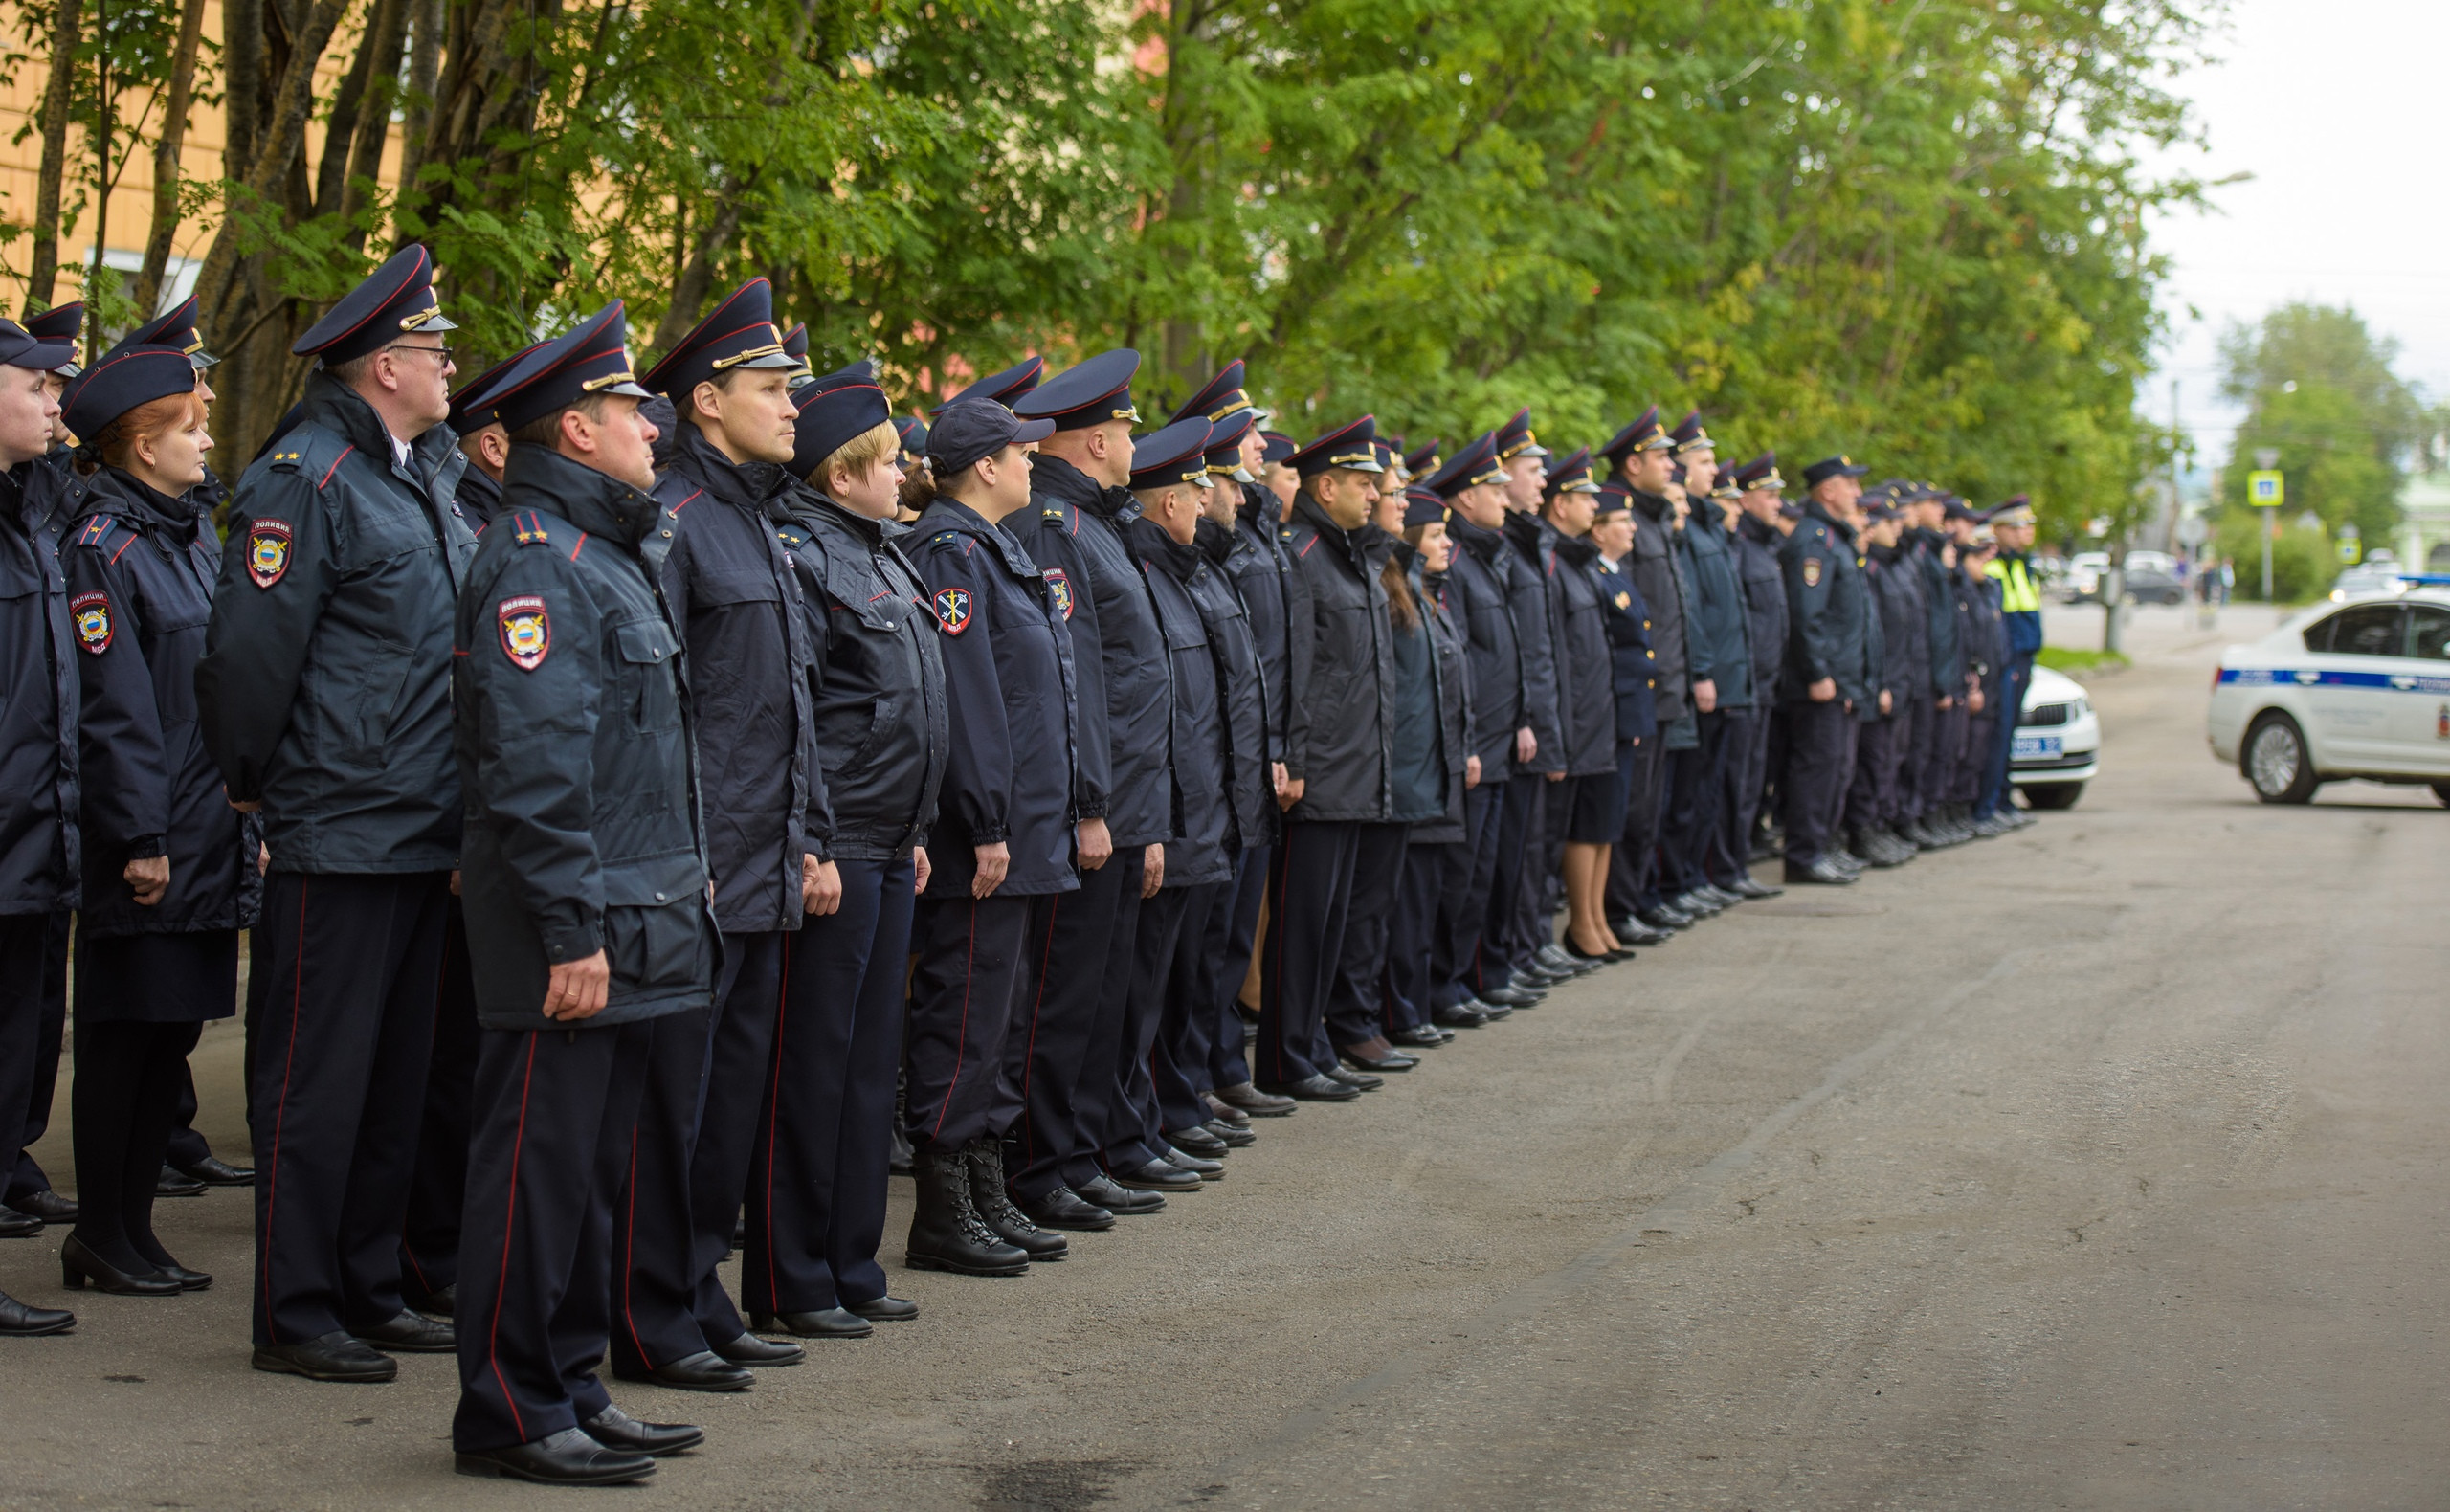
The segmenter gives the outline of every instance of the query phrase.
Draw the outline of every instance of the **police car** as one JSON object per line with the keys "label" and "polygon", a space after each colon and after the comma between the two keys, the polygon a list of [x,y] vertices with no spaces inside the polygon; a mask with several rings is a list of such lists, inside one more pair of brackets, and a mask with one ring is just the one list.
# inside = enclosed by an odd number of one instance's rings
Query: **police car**
{"label": "police car", "polygon": [[2011,779],[2035,809],[2060,810],[2072,808],[2081,796],[2084,784],[2098,772],[2100,724],[2082,685],[2050,668],[2038,666],[2034,669],[2011,749]]}
{"label": "police car", "polygon": [[2388,783],[2427,785],[2450,803],[2450,577],[2419,576],[2404,579],[2396,590],[2353,595],[2298,613],[2262,640],[2224,651],[2213,686],[2207,722],[2208,741],[2216,759],[2235,763],[2263,803],[2305,803],[2326,781],[2360,778]]}

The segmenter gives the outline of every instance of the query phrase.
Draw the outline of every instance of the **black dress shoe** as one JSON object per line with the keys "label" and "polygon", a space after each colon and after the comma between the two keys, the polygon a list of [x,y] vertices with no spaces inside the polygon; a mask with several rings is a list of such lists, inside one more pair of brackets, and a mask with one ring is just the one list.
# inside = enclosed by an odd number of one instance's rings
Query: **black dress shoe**
{"label": "black dress shoe", "polygon": [[1075,1190],[1083,1201],[1120,1216],[1147,1215],[1162,1212],[1166,1209],[1165,1197],[1156,1191],[1136,1190],[1120,1186],[1104,1174],[1101,1173]]}
{"label": "black dress shoe", "polygon": [[[874,1331],[872,1323],[843,1308],[768,1314],[752,1312],[748,1320],[752,1329],[762,1332],[779,1332],[806,1338],[845,1339],[869,1337]],[[735,1363],[747,1364],[760,1363],[743,1360]]]}
{"label": "black dress shoe", "polygon": [[60,1254],[63,1286],[73,1291],[89,1285],[108,1295],[159,1297],[179,1295],[183,1289],[178,1280],[149,1269],[141,1273],[123,1270],[96,1256],[73,1232],[64,1242]]}
{"label": "black dress shoe", "polygon": [[31,1237],[39,1234],[45,1227],[43,1220],[32,1214],[20,1212],[13,1209],[0,1206],[0,1238]]}
{"label": "black dress shoe", "polygon": [[1287,1099],[1305,1101],[1346,1101],[1359,1097],[1358,1089],[1329,1076],[1316,1075],[1296,1082],[1273,1084],[1268,1089]]}
{"label": "black dress shoe", "polygon": [[712,1352],[732,1365],[742,1367],[789,1367],[801,1364],[807,1355],[804,1347],[794,1343],[763,1339],[750,1332],[744,1332],[732,1340],[713,1346]]}
{"label": "black dress shoe", "polygon": [[1461,1010],[1479,1014],[1491,1023],[1509,1017],[1513,1010],[1509,1006],[1490,1002],[1481,997],[1473,997],[1465,1000],[1459,1006]]}
{"label": "black dress shoe", "polygon": [[1110,1180],[1126,1189],[1170,1193],[1197,1190],[1203,1183],[1198,1173],[1161,1158],[1151,1160],[1138,1167],[1110,1172]]}
{"label": "black dress shoe", "polygon": [[165,1164],[157,1178],[155,1192],[157,1197],[177,1198],[201,1196],[205,1189],[205,1183],[184,1174]]}
{"label": "black dress shoe", "polygon": [[1169,1145],[1163,1147],[1159,1159],[1165,1163],[1192,1172],[1204,1181],[1222,1181],[1227,1170],[1223,1162],[1189,1153]]}
{"label": "black dress shoe", "polygon": [[294,1374],[317,1381],[345,1383],[378,1383],[393,1381],[398,1371],[397,1361],[339,1330],[295,1345],[256,1345],[253,1350],[253,1368],[269,1372]]}
{"label": "black dress shoe", "polygon": [[1087,1201],[1067,1187],[1059,1186],[1038,1198],[1021,1201],[1017,1204],[1031,1221],[1043,1229],[1078,1232],[1100,1232],[1113,1228],[1115,1212]]}
{"label": "black dress shoe", "polygon": [[198,1292],[210,1289],[213,1279],[212,1275],[188,1269],[173,1261],[156,1266],[157,1273],[177,1281],[182,1291]]}
{"label": "black dress shoe", "polygon": [[1535,958],[1544,967],[1553,971],[1560,971],[1571,976],[1585,975],[1597,968],[1598,965],[1578,956],[1554,943],[1542,947]]}
{"label": "black dress shoe", "polygon": [[9,1206],[18,1212],[30,1214],[48,1222],[71,1222],[78,1216],[78,1204],[47,1188],[10,1202]]}
{"label": "black dress shoe", "polygon": [[575,1427],[532,1442],[500,1449],[457,1452],[454,1460],[457,1473],[468,1476],[513,1479],[546,1484],[578,1485],[605,1485],[628,1483],[651,1477],[657,1467],[650,1456],[610,1447]]}
{"label": "black dress shoe", "polygon": [[234,1167],[210,1154],[195,1162],[174,1167],[183,1174],[209,1187],[234,1187],[252,1186],[256,1175],[253,1169]]}
{"label": "black dress shoe", "polygon": [[1418,1057],[1391,1048],[1385,1055],[1372,1055],[1359,1048],[1340,1049],[1339,1054],[1346,1065],[1364,1073],[1378,1074],[1393,1074],[1409,1072],[1420,1063]]}
{"label": "black dress shoe", "polygon": [[1632,915],[1627,915],[1609,922],[1611,933],[1623,945],[1636,947],[1656,946],[1669,942],[1675,937],[1674,931],[1654,926]]}
{"label": "black dress shoe", "polygon": [[74,1312],[31,1306],[0,1292],[0,1336],[32,1337],[61,1333],[72,1329],[76,1322]]}
{"label": "black dress shoe", "polygon": [[[1203,1095],[1203,1100],[1213,1115],[1210,1123],[1221,1122],[1237,1128],[1248,1128],[1252,1115],[1247,1111],[1222,1101],[1212,1091]],[[1267,1095],[1256,1093],[1255,1088],[1252,1095],[1262,1099]]]}
{"label": "black dress shoe", "polygon": [[618,1407],[609,1405],[599,1413],[579,1423],[580,1431],[605,1448],[657,1457],[695,1448],[703,1442],[704,1432],[696,1426],[641,1422],[629,1417]]}
{"label": "black dress shoe", "polygon": [[1388,1036],[1392,1044],[1425,1049],[1442,1048],[1451,1036],[1449,1032],[1442,1031],[1432,1024],[1422,1024],[1395,1032]]}
{"label": "black dress shoe", "polygon": [[1640,922],[1658,930],[1678,931],[1689,928],[1696,922],[1693,917],[1665,904],[1637,910],[1635,917]]}
{"label": "black dress shoe", "polygon": [[1784,890],[1781,886],[1764,884],[1746,873],[1725,889],[1746,900],[1760,900],[1781,896]]}
{"label": "black dress shoe", "polygon": [[887,1295],[867,1301],[846,1303],[846,1309],[871,1322],[902,1322],[916,1318],[920,1310],[917,1302]]}
{"label": "black dress shoe", "polygon": [[1850,885],[1857,879],[1855,876],[1840,869],[1826,856],[1802,866],[1791,860],[1785,865],[1784,881],[1791,886],[1802,884],[1820,885]]}
{"label": "black dress shoe", "polygon": [[1437,1025],[1452,1030],[1478,1029],[1485,1026],[1489,1020],[1486,1015],[1464,1002],[1433,1009],[1433,1020]]}
{"label": "black dress shoe", "polygon": [[1221,1141],[1230,1148],[1247,1147],[1257,1143],[1257,1134],[1245,1125],[1237,1126],[1219,1119],[1213,1119],[1203,1125],[1206,1130]]}
{"label": "black dress shoe", "polygon": [[432,1292],[404,1296],[411,1310],[441,1318],[453,1318],[456,1308],[456,1283]]}
{"label": "black dress shoe", "polygon": [[747,1390],[753,1382],[750,1371],[711,1350],[703,1350],[648,1369],[632,1369],[616,1365],[613,1373],[618,1379],[690,1390],[719,1392]]}
{"label": "black dress shoe", "polygon": [[1379,1090],[1385,1085],[1384,1078],[1363,1071],[1354,1070],[1340,1065],[1327,1068],[1325,1075],[1331,1079],[1361,1092]]}
{"label": "black dress shoe", "polygon": [[1173,1148],[1212,1160],[1222,1159],[1231,1147],[1226,1142],[1204,1128],[1194,1127],[1164,1131],[1164,1137]]}
{"label": "black dress shoe", "polygon": [[456,1348],[454,1328],[451,1323],[426,1318],[410,1311],[404,1311],[383,1323],[369,1328],[349,1330],[353,1337],[379,1349],[391,1353],[452,1353]]}
{"label": "black dress shoe", "polygon": [[1724,911],[1724,906],[1704,895],[1699,888],[1684,891],[1668,900],[1668,906],[1677,911],[1690,916],[1698,920],[1711,918]]}
{"label": "black dress shoe", "polygon": [[1484,989],[1478,994],[1480,1001],[1509,1010],[1527,1009],[1535,1006],[1544,999],[1545,993],[1527,990],[1520,987],[1510,985],[1503,988]]}
{"label": "black dress shoe", "polygon": [[1264,1090],[1252,1081],[1214,1089],[1210,1095],[1212,1100],[1252,1118],[1288,1116],[1295,1110],[1293,1099]]}

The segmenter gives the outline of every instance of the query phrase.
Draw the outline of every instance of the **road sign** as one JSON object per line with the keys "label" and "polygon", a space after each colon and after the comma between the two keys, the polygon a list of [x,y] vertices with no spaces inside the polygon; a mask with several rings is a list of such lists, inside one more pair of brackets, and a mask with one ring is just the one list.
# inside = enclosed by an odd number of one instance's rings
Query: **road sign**
{"label": "road sign", "polygon": [[2258,507],[2277,507],[2284,501],[2283,474],[2277,470],[2256,470],[2248,474],[2249,503]]}
{"label": "road sign", "polygon": [[2362,550],[2361,542],[2361,532],[2358,526],[2351,523],[2341,525],[2337,533],[2336,547],[2338,559],[2343,565],[2353,566],[2360,562]]}

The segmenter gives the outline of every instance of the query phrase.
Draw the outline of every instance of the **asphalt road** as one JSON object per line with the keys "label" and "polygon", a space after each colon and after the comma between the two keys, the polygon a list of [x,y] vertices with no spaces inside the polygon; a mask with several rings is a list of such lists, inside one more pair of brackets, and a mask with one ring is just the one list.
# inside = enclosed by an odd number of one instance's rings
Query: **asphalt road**
{"label": "asphalt road", "polygon": [[[1533,1507],[2441,1507],[2450,1504],[2450,1370],[2442,1340],[2450,1265],[2450,1033],[2443,1022],[2441,902],[2450,816],[2426,791],[2344,786],[2306,809],[2264,808],[2204,750],[2200,715],[2212,655],[2255,617],[2205,634],[2185,611],[2141,611],[2135,669],[2096,680],[2105,769],[2079,808],[2017,835],[1940,854],[1850,888],[1753,904],[1445,1049],[1384,1093],[1267,1123],[1223,1182],[1013,1281],[896,1275],[924,1313],[722,1399],[615,1387],[633,1413],[704,1423],[708,1448],[604,1501],[636,1508]],[[163,1207],[170,1247],[224,1284],[178,1301],[83,1298],[74,1336],[0,1347],[0,1506],[491,1507],[570,1495],[454,1478],[445,1442],[455,1386],[449,1359],[410,1358],[390,1387],[315,1386],[246,1368],[247,1196],[224,1191]],[[235,1034],[216,1030],[199,1056],[212,1135],[235,1149]],[[52,1242],[0,1241],[0,1287],[57,1304]]]}

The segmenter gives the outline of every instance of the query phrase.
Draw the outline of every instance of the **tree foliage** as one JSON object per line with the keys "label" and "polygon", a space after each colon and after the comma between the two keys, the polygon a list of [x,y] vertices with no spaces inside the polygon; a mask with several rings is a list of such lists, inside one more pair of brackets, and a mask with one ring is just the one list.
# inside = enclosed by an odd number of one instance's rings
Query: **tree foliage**
{"label": "tree foliage", "polygon": [[2255,326],[2234,325],[2221,338],[2222,397],[2247,408],[2223,476],[2222,503],[2231,510],[2246,510],[2247,475],[2261,450],[2277,450],[2285,479],[2288,514],[2311,509],[2332,527],[2352,523],[2370,545],[2387,543],[2401,518],[2397,501],[2410,463],[2428,434],[2430,418],[2417,391],[2391,369],[2398,351],[2396,341],[2375,336],[2353,310],[2296,301],[2274,310]]}

